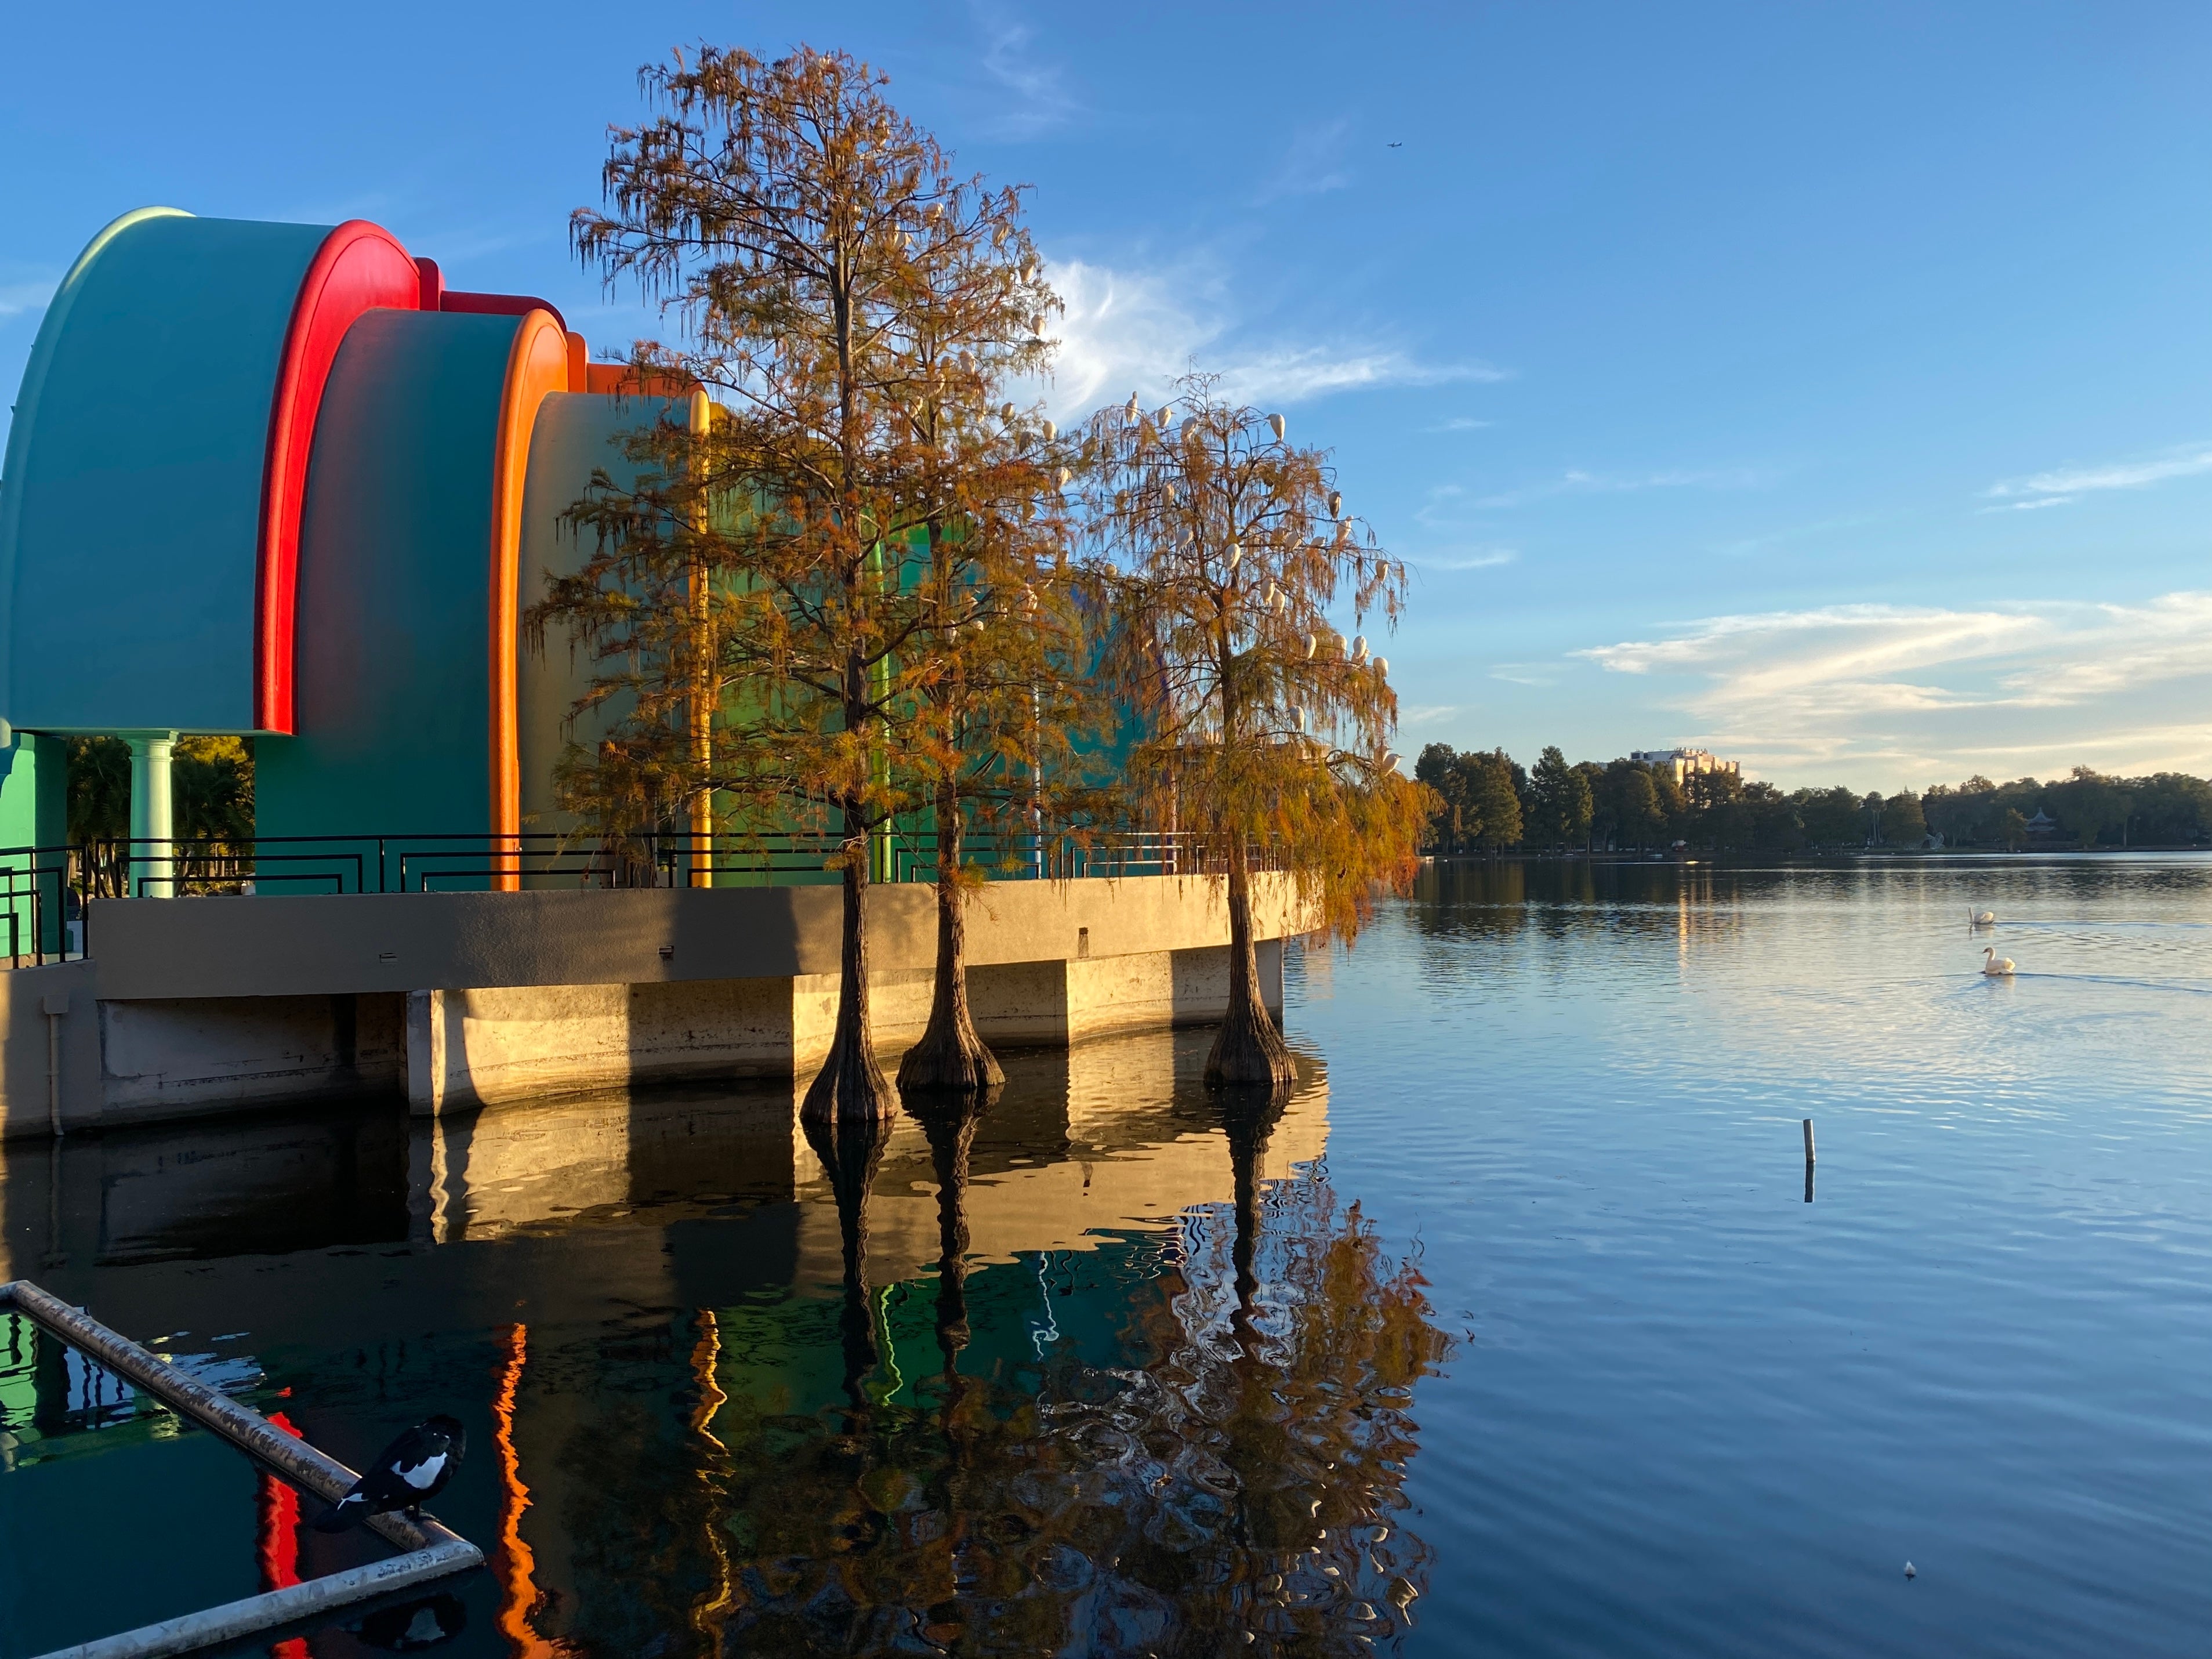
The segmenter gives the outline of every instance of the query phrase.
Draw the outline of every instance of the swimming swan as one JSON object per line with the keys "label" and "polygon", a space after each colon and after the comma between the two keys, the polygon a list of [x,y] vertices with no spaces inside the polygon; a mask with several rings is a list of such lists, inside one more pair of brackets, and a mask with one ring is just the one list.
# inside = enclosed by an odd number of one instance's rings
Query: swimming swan
{"label": "swimming swan", "polygon": [[1985,963],[1983,972],[1986,976],[2010,976],[2015,973],[2014,963],[2009,958],[1996,958],[1993,948],[1984,948]]}
{"label": "swimming swan", "polygon": [[1997,918],[1993,911],[1984,910],[1978,912],[1969,906],[1970,926],[1978,927],[1990,926],[1996,924]]}

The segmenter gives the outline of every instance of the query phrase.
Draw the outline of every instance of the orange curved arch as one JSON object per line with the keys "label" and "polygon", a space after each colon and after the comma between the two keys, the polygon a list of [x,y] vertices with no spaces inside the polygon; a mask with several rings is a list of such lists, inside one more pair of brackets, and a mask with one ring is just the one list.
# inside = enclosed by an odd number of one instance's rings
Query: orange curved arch
{"label": "orange curved arch", "polygon": [[495,456],[489,617],[490,798],[494,835],[502,839],[494,861],[494,888],[517,891],[520,887],[518,700],[520,560],[523,507],[530,451],[537,414],[546,393],[569,389],[569,342],[560,319],[546,310],[534,308],[523,317],[510,351]]}

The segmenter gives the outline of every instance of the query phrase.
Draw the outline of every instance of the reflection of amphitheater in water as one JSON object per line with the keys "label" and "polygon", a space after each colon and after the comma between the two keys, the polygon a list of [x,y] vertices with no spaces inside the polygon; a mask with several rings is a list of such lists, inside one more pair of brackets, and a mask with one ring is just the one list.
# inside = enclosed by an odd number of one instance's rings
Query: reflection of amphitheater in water
{"label": "reflection of amphitheater in water", "polygon": [[[453,1652],[594,1654],[1056,1649],[1088,1632],[1095,1652],[1215,1652],[1224,1643],[1347,1653],[1390,1643],[1426,1582],[1425,1549],[1399,1526],[1413,1383],[1441,1354],[1414,1273],[1387,1256],[1326,1180],[1327,1085],[1316,1076],[1281,1105],[1224,1112],[1195,1083],[1207,1033],[1140,1036],[1012,1060],[1008,1087],[980,1118],[902,1116],[886,1133],[811,1141],[795,1128],[787,1094],[592,1100],[493,1110],[427,1128],[382,1113],[240,1121],[212,1133],[118,1135],[10,1155],[4,1177],[5,1273],[34,1276],[133,1334],[167,1332],[261,1398],[282,1389],[288,1419],[338,1454],[359,1455],[403,1419],[456,1408],[479,1449],[441,1513],[492,1553],[492,1570],[457,1589],[471,1617]],[[12,1468],[100,1448],[158,1461],[165,1444],[128,1403],[72,1397],[70,1377],[0,1346],[0,1427]],[[352,1558],[266,1504],[234,1518],[235,1563],[312,1575]],[[201,1542],[200,1585],[222,1582],[221,1521]]]}

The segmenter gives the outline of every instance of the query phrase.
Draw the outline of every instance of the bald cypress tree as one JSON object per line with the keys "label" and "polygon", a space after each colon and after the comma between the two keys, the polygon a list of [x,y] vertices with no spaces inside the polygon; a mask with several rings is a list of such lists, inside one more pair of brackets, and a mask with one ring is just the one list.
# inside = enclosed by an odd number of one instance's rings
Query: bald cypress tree
{"label": "bald cypress tree", "polygon": [[1284,418],[1229,403],[1212,378],[1193,374],[1157,411],[1130,404],[1095,416],[1087,430],[1089,532],[1115,599],[1103,662],[1138,726],[1126,769],[1133,799],[1153,823],[1172,823],[1206,869],[1224,881],[1231,933],[1230,1006],[1206,1071],[1212,1084],[1280,1085],[1295,1076],[1289,1050],[1262,1000],[1255,965],[1253,876],[1267,869],[1285,871],[1306,913],[1328,933],[1349,939],[1382,890],[1409,884],[1430,793],[1399,773],[1389,744],[1397,710],[1386,666],[1359,629],[1394,624],[1405,600],[1406,571],[1344,507],[1325,454],[1289,443]]}
{"label": "bald cypress tree", "polygon": [[[945,686],[975,653],[959,623],[1018,614],[1018,594],[1006,580],[965,585],[950,611],[934,557],[987,454],[944,437],[984,429],[1001,379],[1041,362],[1050,296],[1019,221],[1019,193],[955,177],[945,151],[884,96],[885,78],[848,56],[800,48],[776,62],[713,47],[641,72],[655,118],[614,134],[603,206],[573,216],[574,245],[613,283],[633,280],[681,324],[675,343],[641,343],[633,356],[638,383],[698,386],[717,406],[713,418],[650,422],[631,445],[639,482],[619,490],[603,475],[571,517],[596,537],[596,552],[532,616],[586,644],[597,665],[586,702],[623,711],[596,751],[571,753],[564,798],[583,815],[682,824],[713,801],[739,833],[811,827],[823,831],[843,890],[840,999],[831,1051],[804,1100],[809,1118],[883,1117],[895,1103],[870,1044],[866,905],[872,850],[899,814],[929,798],[908,757],[921,752]],[[915,416],[924,406],[944,414],[941,432]]]}

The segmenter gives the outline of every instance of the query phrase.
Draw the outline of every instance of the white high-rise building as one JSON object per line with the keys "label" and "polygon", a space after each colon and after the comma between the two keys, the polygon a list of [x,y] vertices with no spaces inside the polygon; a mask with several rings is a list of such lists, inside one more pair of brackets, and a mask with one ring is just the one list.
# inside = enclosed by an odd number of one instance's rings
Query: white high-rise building
{"label": "white high-rise building", "polygon": [[1741,765],[1737,761],[1722,760],[1702,748],[1678,748],[1674,749],[1632,751],[1629,759],[1669,773],[1679,787],[1689,775],[1723,773],[1740,777]]}

